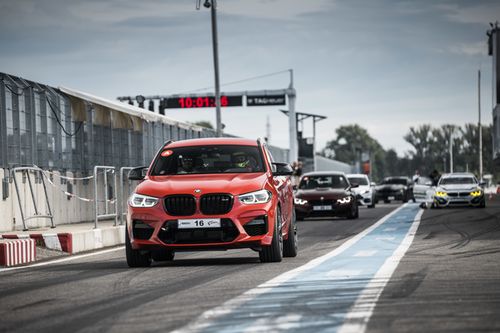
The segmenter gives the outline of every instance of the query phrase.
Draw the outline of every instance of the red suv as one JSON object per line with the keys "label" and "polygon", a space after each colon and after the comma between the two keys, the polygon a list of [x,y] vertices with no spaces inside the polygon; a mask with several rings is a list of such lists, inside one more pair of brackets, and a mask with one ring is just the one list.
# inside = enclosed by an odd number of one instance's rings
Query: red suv
{"label": "red suv", "polygon": [[130,198],[128,206],[126,241],[126,256],[129,267],[148,267],[153,260],[158,261],[173,260],[176,251],[220,249],[249,248],[258,251],[261,262],[279,262],[284,257],[296,257],[298,241],[294,205],[293,190],[289,175],[293,174],[291,166],[285,163],[275,163],[264,142],[237,138],[208,138],[166,143],[158,152],[148,169],[147,174],[143,176],[144,167],[136,168],[129,173],[129,179],[141,181]]}

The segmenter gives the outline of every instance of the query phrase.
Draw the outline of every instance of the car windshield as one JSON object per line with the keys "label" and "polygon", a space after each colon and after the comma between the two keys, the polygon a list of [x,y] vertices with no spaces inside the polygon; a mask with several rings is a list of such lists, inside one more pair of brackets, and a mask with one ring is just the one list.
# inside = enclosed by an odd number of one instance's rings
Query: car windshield
{"label": "car windshield", "polygon": [[211,146],[197,146],[174,148],[170,149],[167,147],[159,154],[153,165],[151,175],[155,176],[162,175],[201,174],[234,173],[241,173],[264,172],[265,169],[262,158],[258,148],[253,146],[223,145]]}
{"label": "car windshield", "polygon": [[347,182],[346,178],[342,175],[323,175],[319,176],[304,176],[300,182],[299,189],[307,189],[324,188],[328,188],[343,189],[347,187]]}
{"label": "car windshield", "polygon": [[440,185],[451,185],[470,184],[475,184],[477,183],[473,177],[445,177],[447,178],[442,178],[440,182]]}
{"label": "car windshield", "polygon": [[349,181],[351,184],[355,183],[359,185],[369,185],[367,178],[363,177],[347,177]]}
{"label": "car windshield", "polygon": [[382,184],[390,184],[403,185],[407,185],[408,183],[406,179],[402,178],[387,178],[383,180]]}

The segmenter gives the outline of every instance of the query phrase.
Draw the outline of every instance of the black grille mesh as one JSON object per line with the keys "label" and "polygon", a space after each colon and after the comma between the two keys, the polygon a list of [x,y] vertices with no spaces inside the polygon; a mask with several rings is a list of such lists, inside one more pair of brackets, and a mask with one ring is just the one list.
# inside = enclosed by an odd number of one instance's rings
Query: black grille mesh
{"label": "black grille mesh", "polygon": [[196,210],[196,203],[195,198],[191,195],[176,195],[172,196],[167,196],[164,201],[167,213],[173,216],[186,216],[193,215]]}
{"label": "black grille mesh", "polygon": [[208,215],[212,215],[225,214],[229,212],[232,208],[233,204],[233,197],[228,194],[206,194],[201,197],[200,202],[200,209],[203,214]]}

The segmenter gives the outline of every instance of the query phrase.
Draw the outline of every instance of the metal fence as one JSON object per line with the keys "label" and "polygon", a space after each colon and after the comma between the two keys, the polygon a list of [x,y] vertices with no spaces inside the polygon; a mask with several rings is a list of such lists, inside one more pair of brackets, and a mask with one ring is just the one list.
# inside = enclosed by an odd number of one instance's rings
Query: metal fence
{"label": "metal fence", "polygon": [[[0,167],[7,169],[19,166],[37,166],[43,169],[75,172],[87,175],[91,174],[95,165],[107,165],[116,167],[144,165],[149,163],[159,146],[168,140],[180,140],[204,137],[214,137],[216,133],[210,129],[178,122],[172,124],[156,121],[142,121],[132,126],[117,126],[117,120],[111,121],[109,114],[99,110],[99,106],[89,102],[81,102],[82,110],[73,110],[72,97],[55,88],[6,74],[0,72]],[[288,150],[275,147],[271,147],[276,160],[288,161]],[[120,117],[118,110],[115,117]]]}

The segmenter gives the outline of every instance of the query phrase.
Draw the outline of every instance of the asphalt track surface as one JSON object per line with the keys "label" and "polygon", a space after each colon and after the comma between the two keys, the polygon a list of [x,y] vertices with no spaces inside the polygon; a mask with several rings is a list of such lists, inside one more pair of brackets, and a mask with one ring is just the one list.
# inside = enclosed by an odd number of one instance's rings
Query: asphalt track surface
{"label": "asphalt track surface", "polygon": [[[152,268],[130,269],[126,265],[123,248],[42,266],[0,271],[0,332],[168,332],[174,330],[189,332],[192,323],[204,323],[200,316],[213,312],[267,282],[304,266],[313,260],[337,251],[359,236],[356,246],[373,246],[379,243],[365,242],[371,234],[361,237],[366,230],[392,212],[397,223],[411,225],[410,217],[396,220],[402,210],[399,204],[382,204],[373,209],[361,209],[358,220],[332,219],[315,219],[299,222],[300,252],[297,258],[285,258],[282,263],[260,264],[257,253],[250,250],[219,252],[177,253],[174,262],[154,264]],[[376,298],[359,298],[362,292],[370,291],[370,275],[344,274],[343,285],[333,276],[327,286],[317,284],[314,292],[301,286],[287,289],[279,298],[275,294],[262,298],[275,303],[259,302],[257,311],[240,308],[212,321],[198,331],[215,332],[267,331],[338,332],[346,316],[356,314],[355,310],[375,300],[369,321],[363,328],[367,332],[459,332],[500,331],[500,199],[496,198],[484,209],[459,208],[425,210],[410,245],[389,280],[384,282]],[[348,254],[349,249],[330,260],[335,272],[343,269],[335,266],[345,262],[346,271],[356,271],[344,256]],[[260,325],[265,307],[274,315],[282,319],[274,326]],[[358,262],[359,267],[377,266],[374,260]],[[385,244],[399,243],[399,237],[388,236]],[[386,226],[383,231],[390,234],[395,228]],[[364,251],[363,257],[370,256],[371,249]],[[412,212],[420,211],[413,205]]]}

